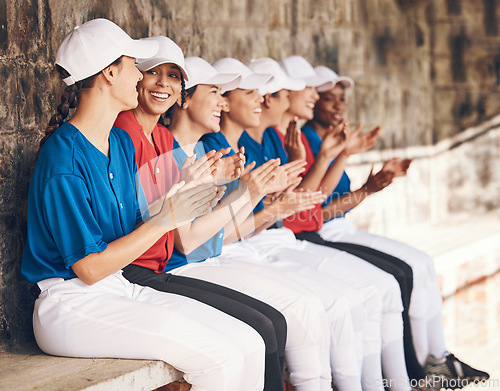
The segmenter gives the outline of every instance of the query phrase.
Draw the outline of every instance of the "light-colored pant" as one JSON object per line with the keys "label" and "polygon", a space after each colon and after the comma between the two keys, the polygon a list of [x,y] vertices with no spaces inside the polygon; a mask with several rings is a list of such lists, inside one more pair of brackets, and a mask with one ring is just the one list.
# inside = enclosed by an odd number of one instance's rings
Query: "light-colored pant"
{"label": "light-colored pant", "polygon": [[[403,378],[407,376],[404,362],[402,312],[403,308],[399,286],[394,277],[359,258],[342,251],[304,241],[297,240],[291,231],[285,228],[267,230],[241,243],[223,247],[222,257],[236,259],[245,253],[254,254],[250,259],[256,259],[262,263],[268,263],[280,268],[282,274],[292,278],[299,284],[324,299],[323,304],[328,312],[328,302],[340,296],[346,298],[354,308],[359,307],[361,299],[365,317],[351,316],[355,323],[363,322],[362,326],[354,325],[355,330],[363,329],[363,355],[380,355],[381,349],[392,344],[397,344],[397,354],[386,355],[384,370],[390,371],[390,367],[395,368],[392,364],[401,361],[404,365],[398,365],[396,370],[391,373],[394,377]],[[345,373],[352,373],[345,366],[350,356],[336,357],[333,351],[332,359],[333,379]],[[342,346],[347,350],[351,342],[347,339],[342,340],[331,323],[332,346]],[[358,296],[352,293],[353,289],[358,291]],[[330,310],[330,320],[335,316]],[[337,338],[337,345],[332,341]],[[355,340],[351,347],[357,345]]]}
{"label": "light-colored pant", "polygon": [[357,230],[353,222],[345,218],[338,218],[326,222],[318,233],[324,240],[345,242],[358,244],[373,248],[401,259],[411,267],[413,272],[413,287],[409,309],[410,321],[415,348],[419,362],[424,363],[430,351],[435,354],[446,351],[442,330],[437,330],[438,322],[434,322],[435,327],[428,327],[426,320],[441,318],[442,308],[442,298],[439,287],[433,259],[428,255],[404,243],[381,236]]}
{"label": "light-colored pant", "polygon": [[265,345],[259,334],[248,325],[226,314],[200,302],[178,295],[165,293],[130,283],[118,272],[91,286],[86,285],[78,278],[67,280],[57,278],[41,281],[39,285],[42,291],[35,303],[33,319],[35,337],[40,348],[48,354],[74,357],[148,359],[165,361],[184,373],[184,377],[192,386],[192,391],[233,391],[237,390],[262,391],[264,383],[264,365]]}
{"label": "light-colored pant", "polygon": [[[287,322],[287,338],[285,350],[285,356],[290,373],[290,380],[297,391],[308,391],[331,390],[331,375],[329,353],[330,349],[328,324],[325,311],[320,299],[305,290],[281,274],[275,274],[269,266],[242,261],[237,262],[220,257],[216,257],[197,263],[193,263],[171,270],[172,274],[201,279],[233,289],[258,299],[274,307],[283,314]],[[240,259],[247,257],[240,253]]]}

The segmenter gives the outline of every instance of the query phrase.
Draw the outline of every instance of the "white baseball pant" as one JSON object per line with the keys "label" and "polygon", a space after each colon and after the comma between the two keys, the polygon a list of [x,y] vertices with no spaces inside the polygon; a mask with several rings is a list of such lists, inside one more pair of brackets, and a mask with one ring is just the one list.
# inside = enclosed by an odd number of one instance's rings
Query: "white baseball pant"
{"label": "white baseball pant", "polygon": [[118,272],[91,286],[87,285],[77,278],[66,280],[56,278],[40,281],[41,292],[35,303],[33,319],[35,337],[40,348],[48,354],[74,357],[148,359],[165,361],[184,373],[184,377],[192,386],[192,391],[233,391],[237,390],[262,391],[264,384],[264,365],[265,345],[259,334],[248,325],[226,314],[200,302],[178,295],[165,293],[130,283]]}
{"label": "white baseball pant", "polygon": [[290,380],[296,391],[308,391],[331,390],[331,376],[329,354],[330,348],[328,324],[321,300],[281,275],[277,277],[271,275],[270,268],[263,265],[255,265],[245,262],[229,262],[217,256],[198,263],[191,263],[169,271],[169,273],[200,279],[221,285],[243,293],[260,300],[274,307],[284,315],[287,322],[287,340],[285,350],[285,356],[290,373]]}
{"label": "white baseball pant", "polygon": [[444,339],[442,320],[442,298],[434,265],[433,259],[428,255],[404,243],[381,236],[357,230],[353,222],[345,218],[338,218],[326,222],[318,233],[324,240],[353,243],[367,246],[399,258],[410,266],[413,272],[413,287],[409,309],[409,315],[414,345],[418,360],[423,366],[429,354],[440,358],[446,351]]}

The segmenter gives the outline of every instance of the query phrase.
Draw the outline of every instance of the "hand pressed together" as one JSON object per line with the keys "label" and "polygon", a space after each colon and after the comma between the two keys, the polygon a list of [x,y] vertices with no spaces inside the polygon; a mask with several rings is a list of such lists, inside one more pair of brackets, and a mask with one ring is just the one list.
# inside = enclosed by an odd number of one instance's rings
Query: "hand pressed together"
{"label": "hand pressed together", "polygon": [[161,200],[161,210],[153,218],[156,224],[161,224],[177,228],[189,222],[202,215],[209,213],[222,196],[221,192],[207,176],[206,179],[193,181],[186,183],[182,181],[174,185],[166,195]]}
{"label": "hand pressed together", "polygon": [[252,162],[246,166],[243,173],[240,178],[239,187],[241,190],[243,186],[250,192],[250,196],[254,199],[261,198],[272,191],[274,185],[273,183],[276,176],[275,170],[279,167],[280,159],[272,159],[255,169],[255,162]]}
{"label": "hand pressed together", "polygon": [[[215,170],[211,173],[216,183],[216,184],[220,184],[227,183],[234,180],[239,178],[242,174],[245,166],[246,158],[244,154],[244,147],[241,147],[239,151],[232,155],[219,159],[214,165]],[[225,149],[222,149],[218,151],[224,155],[228,153],[230,149],[229,148]]]}
{"label": "hand pressed together", "polygon": [[340,154],[344,150],[346,146],[349,141],[350,133],[349,127],[349,123],[344,119],[335,127],[331,127],[329,131],[324,138],[320,148],[319,155],[319,159],[324,159],[330,162]]}
{"label": "hand pressed together", "polygon": [[285,149],[289,158],[289,161],[302,160],[306,160],[306,150],[301,138],[301,132],[298,126],[298,120],[296,116],[295,119],[290,122],[287,129],[285,137]]}

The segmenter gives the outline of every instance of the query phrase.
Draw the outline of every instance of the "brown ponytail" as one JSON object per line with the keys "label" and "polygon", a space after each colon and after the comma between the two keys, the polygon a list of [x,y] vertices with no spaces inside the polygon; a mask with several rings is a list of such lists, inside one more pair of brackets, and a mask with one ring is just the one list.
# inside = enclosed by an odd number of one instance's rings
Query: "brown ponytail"
{"label": "brown ponytail", "polygon": [[[62,94],[61,98],[61,102],[57,108],[57,113],[52,116],[49,121],[48,125],[45,130],[45,135],[40,142],[40,149],[57,128],[62,125],[62,124],[68,115],[70,109],[76,108],[78,103],[78,87],[75,83],[74,85],[67,86]],[[56,69],[59,73],[62,79],[70,76],[68,72],[63,68],[56,64]]]}

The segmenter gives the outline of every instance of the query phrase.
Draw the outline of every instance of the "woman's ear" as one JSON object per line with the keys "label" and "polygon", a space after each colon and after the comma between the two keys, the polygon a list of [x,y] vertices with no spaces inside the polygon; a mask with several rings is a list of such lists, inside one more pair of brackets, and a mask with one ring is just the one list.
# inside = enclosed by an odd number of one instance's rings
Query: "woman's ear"
{"label": "woman's ear", "polygon": [[273,97],[272,94],[269,93],[263,96],[264,100],[262,104],[267,108],[270,108],[271,104],[271,101]]}
{"label": "woman's ear", "polygon": [[117,74],[117,66],[115,65],[111,65],[101,71],[101,73],[104,77],[107,82],[111,85],[115,84],[114,83],[114,80]]}
{"label": "woman's ear", "polygon": [[227,113],[228,112],[230,111],[228,102],[228,98],[223,96],[224,104],[222,107],[222,111]]}

